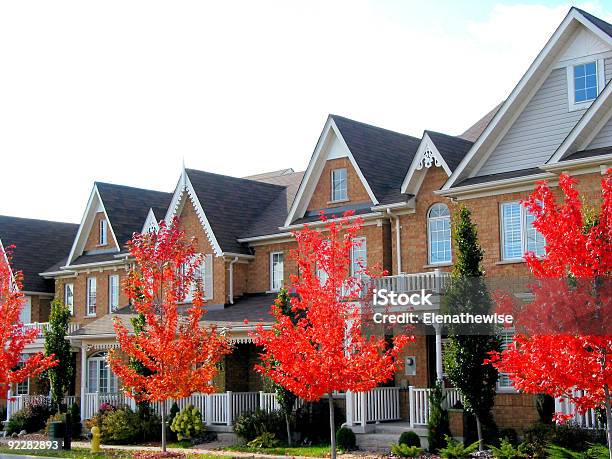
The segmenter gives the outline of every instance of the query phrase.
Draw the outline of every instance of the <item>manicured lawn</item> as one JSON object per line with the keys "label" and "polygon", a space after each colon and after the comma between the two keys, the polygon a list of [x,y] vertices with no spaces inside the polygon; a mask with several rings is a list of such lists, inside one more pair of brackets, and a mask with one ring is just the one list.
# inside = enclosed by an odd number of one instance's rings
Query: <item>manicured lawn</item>
{"label": "manicured lawn", "polygon": [[[0,446],[0,454],[8,454],[33,456],[52,457],[76,459],[101,458],[126,459],[132,459],[134,451],[132,450],[109,449],[105,449],[100,453],[91,453],[90,450],[82,448],[74,448],[69,451],[37,450],[17,450],[11,449],[5,446]],[[218,458],[228,459],[227,456],[189,454],[185,457],[188,459],[220,459]]]}
{"label": "manicured lawn", "polygon": [[318,457],[330,457],[330,445],[324,445],[304,446],[296,447],[286,447],[264,448],[252,448],[245,445],[233,445],[224,449],[227,451],[242,452],[258,454],[280,455],[291,456]]}

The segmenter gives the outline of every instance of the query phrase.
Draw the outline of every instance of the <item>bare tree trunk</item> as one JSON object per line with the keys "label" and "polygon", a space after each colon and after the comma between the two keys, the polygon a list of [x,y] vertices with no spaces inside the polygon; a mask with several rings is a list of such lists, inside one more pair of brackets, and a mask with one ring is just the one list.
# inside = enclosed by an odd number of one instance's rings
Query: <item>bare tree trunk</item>
{"label": "bare tree trunk", "polygon": [[166,427],[166,400],[164,400],[161,405],[161,412],[162,434],[162,441],[161,439],[162,445],[162,452],[166,452],[167,448]]}
{"label": "bare tree trunk", "polygon": [[607,430],[608,447],[610,455],[610,459],[612,459],[612,415],[611,396],[609,387],[606,383],[604,386],[605,402],[605,406]]}
{"label": "bare tree trunk", "polygon": [[290,421],[288,413],[285,412],[285,417],[287,436],[287,440],[288,446],[292,446],[291,432],[290,427]]}
{"label": "bare tree trunk", "polygon": [[483,440],[482,427],[480,419],[478,415],[475,416],[476,420],[477,432],[479,447],[478,445],[479,451],[483,451],[484,447],[483,446]]}
{"label": "bare tree trunk", "polygon": [[336,438],[335,431],[334,408],[334,402],[333,395],[330,391],[329,395],[329,399],[330,421],[330,425],[331,447],[331,459],[336,459]]}

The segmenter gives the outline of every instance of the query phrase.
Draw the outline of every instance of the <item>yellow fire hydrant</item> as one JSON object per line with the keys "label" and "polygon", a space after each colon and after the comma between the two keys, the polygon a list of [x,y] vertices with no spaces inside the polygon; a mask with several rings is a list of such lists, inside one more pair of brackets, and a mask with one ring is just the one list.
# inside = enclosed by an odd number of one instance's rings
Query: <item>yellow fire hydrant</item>
{"label": "yellow fire hydrant", "polygon": [[100,428],[97,426],[93,426],[91,429],[92,436],[91,445],[91,452],[93,453],[97,453],[101,451],[100,446]]}

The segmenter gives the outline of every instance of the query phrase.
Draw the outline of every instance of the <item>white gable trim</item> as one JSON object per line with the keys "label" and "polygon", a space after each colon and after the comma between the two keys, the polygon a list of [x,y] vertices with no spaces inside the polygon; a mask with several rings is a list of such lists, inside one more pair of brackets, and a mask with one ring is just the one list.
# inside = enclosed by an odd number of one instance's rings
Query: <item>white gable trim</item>
{"label": "white gable trim", "polygon": [[155,228],[156,232],[159,228],[159,225],[156,217],[154,213],[152,208],[150,208],[140,233],[145,233],[149,231],[150,228]]}
{"label": "white gable trim", "polygon": [[199,200],[195,192],[192,184],[187,174],[185,169],[183,169],[165,218],[167,225],[171,224],[172,220],[180,211],[184,203],[183,196],[186,193],[193,205],[206,236],[214,251],[216,256],[222,256],[223,253]]}
{"label": "white gable trim", "polygon": [[428,134],[426,132],[422,139],[401,187],[401,192],[416,195],[421,186],[427,171],[431,166],[442,167],[449,177],[452,172]]}
{"label": "white gable trim", "polygon": [[[448,190],[461,178],[475,176],[486,160],[488,156],[507,132],[543,83],[554,64],[555,57],[563,48],[576,29],[579,24],[585,27],[610,46],[612,46],[612,38],[599,29],[574,8],[572,8],[516,86],[491,121],[445,184],[441,190]],[[469,165],[476,165],[471,170],[467,170]]]}
{"label": "white gable trim", "polygon": [[120,252],[120,247],[114,232],[113,228],[96,185],[95,183],[91,193],[76,236],[66,263],[66,266],[70,266],[73,260],[83,253],[85,244],[91,230],[93,222],[97,209],[93,207],[94,202],[101,207],[104,214],[117,251]]}
{"label": "white gable trim", "polygon": [[2,242],[1,237],[0,239],[0,248],[2,252],[4,259],[5,262],[8,267],[11,277],[11,283],[14,287],[15,283],[15,278],[13,270],[6,253],[6,250]]}
{"label": "white gable trim", "polygon": [[592,141],[612,116],[612,99],[610,96],[612,93],[612,83],[608,83],[604,89],[587,110],[546,164],[553,164],[557,163],[567,156],[578,151],[585,149]]}
{"label": "white gable trim", "polygon": [[335,135],[338,140],[346,151],[346,155],[367,192],[374,205],[378,204],[378,201],[370,187],[334,121],[330,115],[327,121],[320,136],[301,183],[285,222],[284,227],[288,227],[295,219],[303,216],[307,206],[314,192],[316,185],[327,159],[327,153],[328,141],[331,135]]}

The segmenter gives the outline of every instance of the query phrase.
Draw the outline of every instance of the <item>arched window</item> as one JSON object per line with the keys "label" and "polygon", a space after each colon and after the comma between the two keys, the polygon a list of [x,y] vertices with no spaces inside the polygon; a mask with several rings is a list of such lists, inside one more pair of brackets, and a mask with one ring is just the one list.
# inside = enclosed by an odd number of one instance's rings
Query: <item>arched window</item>
{"label": "arched window", "polygon": [[90,393],[98,392],[103,394],[110,393],[118,393],[118,383],[117,378],[112,371],[107,361],[107,352],[98,352],[89,357],[88,360],[87,370],[88,380],[87,391]]}
{"label": "arched window", "polygon": [[432,264],[451,263],[451,240],[450,217],[450,211],[446,205],[438,203],[433,205],[428,212],[428,241],[429,263]]}

